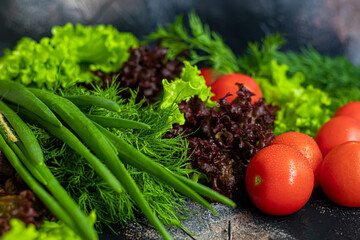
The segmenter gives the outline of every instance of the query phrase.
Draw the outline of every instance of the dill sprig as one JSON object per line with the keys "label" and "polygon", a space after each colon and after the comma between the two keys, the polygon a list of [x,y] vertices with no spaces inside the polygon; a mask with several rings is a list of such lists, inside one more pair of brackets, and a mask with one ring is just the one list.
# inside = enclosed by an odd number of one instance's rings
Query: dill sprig
{"label": "dill sprig", "polygon": [[287,41],[278,33],[271,35],[267,35],[261,42],[248,42],[248,48],[245,54],[240,57],[238,61],[241,73],[249,75],[255,77],[266,77],[272,74],[267,67],[274,58],[274,55],[278,54],[280,47]]}
{"label": "dill sprig", "polygon": [[[96,209],[97,221],[96,227],[101,230],[102,224],[109,225],[116,223],[125,224],[129,221],[134,220],[139,211],[134,202],[127,193],[118,194],[112,190],[94,170],[90,164],[77,154],[68,146],[45,132],[39,128],[31,126],[35,133],[44,152],[46,163],[59,181],[77,202],[83,211],[87,214]],[[171,124],[168,120],[173,108],[159,108],[157,104],[148,106],[145,101],[135,102],[136,92],[132,92],[132,97],[125,102],[116,95],[121,90],[118,85],[112,84],[104,90],[97,88],[92,92],[78,87],[59,93],[65,95],[95,94],[116,101],[121,107],[121,111],[116,113],[97,107],[91,107],[86,110],[89,114],[95,115],[116,117],[143,122],[150,125],[152,129],[146,130],[124,129],[112,129],[112,131],[155,161],[160,163],[172,171],[181,175],[188,175],[195,171],[185,167],[189,161],[187,156],[188,146],[187,141],[181,136],[170,139],[162,138]],[[179,194],[171,187],[154,178],[148,174],[131,166],[127,165],[127,170],[134,179],[155,213],[163,223],[182,228],[181,219],[188,216],[188,210],[183,206],[187,199]]]}
{"label": "dill sprig", "polygon": [[360,91],[358,90],[360,86],[360,66],[356,66],[349,62],[349,60],[342,56],[332,57],[322,55],[309,45],[308,47],[302,48],[300,52],[276,52],[272,55],[280,62],[292,67],[289,68],[289,73],[292,74],[296,72],[303,72],[306,76],[304,84],[307,85],[312,85],[328,93],[332,100],[331,109],[334,111],[342,105],[351,101],[358,101],[360,98]]}
{"label": "dill sprig", "polygon": [[205,24],[202,24],[200,18],[193,11],[189,15],[189,32],[183,23],[183,18],[181,15],[176,18],[174,23],[167,25],[166,29],[160,25],[157,30],[146,37],[147,41],[161,40],[161,45],[169,49],[168,59],[176,58],[182,52],[188,52],[191,60],[190,63],[193,65],[203,62],[212,66],[219,73],[237,72],[239,70],[236,57],[232,50],[226,45],[220,35],[210,30],[209,26]]}

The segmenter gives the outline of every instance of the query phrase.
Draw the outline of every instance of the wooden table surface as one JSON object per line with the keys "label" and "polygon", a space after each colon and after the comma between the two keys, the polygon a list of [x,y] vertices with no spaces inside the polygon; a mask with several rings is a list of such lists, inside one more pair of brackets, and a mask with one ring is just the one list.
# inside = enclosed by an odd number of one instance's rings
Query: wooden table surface
{"label": "wooden table surface", "polygon": [[[299,239],[360,239],[360,209],[342,207],[328,200],[320,189],[315,189],[313,194],[309,201],[302,209],[295,213],[287,216],[278,217],[265,214],[259,211],[246,196],[237,208],[230,208],[221,204],[213,204],[214,208],[218,211],[219,215],[218,217],[195,203],[189,201],[188,208],[201,213],[193,213],[189,219],[183,221],[183,225],[194,234],[193,236],[181,229],[175,228],[169,229],[170,233],[174,239],[184,239],[188,240],[199,239],[207,240],[226,239]],[[114,225],[114,230],[119,234],[117,235],[109,230],[105,230],[100,236],[100,240],[129,239],[146,239],[153,240],[161,238],[146,220],[141,219],[138,223],[130,223],[128,226],[122,227]]]}

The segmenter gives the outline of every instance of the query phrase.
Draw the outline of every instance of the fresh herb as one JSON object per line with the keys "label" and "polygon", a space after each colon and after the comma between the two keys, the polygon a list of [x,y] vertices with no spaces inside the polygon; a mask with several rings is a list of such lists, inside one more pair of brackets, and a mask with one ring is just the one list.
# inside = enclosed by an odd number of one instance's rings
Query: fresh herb
{"label": "fresh herb", "polygon": [[188,101],[184,101],[179,104],[179,108],[185,115],[186,120],[184,125],[175,124],[172,132],[165,135],[169,138],[182,134],[186,135],[189,142],[189,149],[188,153],[192,162],[192,166],[201,170],[212,178],[210,185],[213,189],[233,199],[239,197],[239,193],[243,190],[243,183],[246,168],[252,157],[261,149],[271,143],[274,136],[272,132],[274,127],[275,113],[279,108],[264,103],[264,99],[261,99],[252,106],[251,101],[252,93],[239,84],[240,89],[237,93],[237,98],[230,105],[225,98],[220,100],[215,107],[210,108],[206,106],[206,102],[196,97]]}
{"label": "fresh herb", "polygon": [[[109,224],[112,223],[125,223],[130,220],[134,220],[137,209],[129,195],[125,193],[119,194],[110,189],[95,172],[93,168],[67,146],[38,129],[40,141],[44,149],[48,164],[52,166],[52,170],[57,177],[65,186],[81,207],[86,213],[96,209],[99,223]],[[161,140],[161,136],[156,130],[162,129],[162,125],[167,121],[155,109],[140,110],[139,105],[132,102],[130,106],[122,108],[121,115],[125,117],[130,116],[139,120],[145,120],[153,126],[151,130],[144,131],[144,130],[137,131],[126,129],[122,131],[118,130],[118,134],[122,133],[122,136],[144,152],[162,162],[170,169],[183,174],[187,174],[188,170],[181,168],[185,161],[180,144],[180,138],[169,141]],[[162,184],[152,178],[147,174],[140,171],[128,165],[127,170],[136,181],[142,192],[146,193],[145,197],[159,217],[166,223],[171,223],[178,226],[182,225],[178,219],[174,218],[178,214],[175,209],[180,209],[185,200],[178,195],[172,188]],[[98,114],[104,112],[94,109]],[[173,149],[171,155],[168,149]],[[166,116],[165,111],[162,115]],[[178,202],[174,201],[176,198]]]}
{"label": "fresh herb", "polygon": [[274,57],[281,63],[291,66],[288,73],[293,74],[300,71],[306,75],[303,85],[311,85],[324,91],[328,94],[332,101],[330,108],[334,112],[340,107],[346,103],[353,101],[358,101],[360,98],[360,91],[358,90],[360,86],[360,66],[355,66],[348,61],[345,57],[337,56],[339,57],[332,57],[320,55],[314,48],[310,47],[306,48],[303,48],[300,53],[290,52],[283,53],[281,52],[275,52]]}
{"label": "fresh herb", "polygon": [[68,129],[64,126],[60,127],[55,127],[48,123],[33,115],[29,112],[23,109],[19,109],[18,111],[20,115],[30,123],[39,125],[45,129],[48,132],[54,136],[70,146],[76,152],[81,155],[93,166],[95,170],[108,184],[115,192],[122,192],[123,188],[121,185],[111,172],[96,156],[92,154],[86,146]]}
{"label": "fresh herb", "polygon": [[41,88],[44,87],[51,89],[64,88],[71,86],[77,83],[89,83],[97,78],[88,70],[99,70],[106,73],[117,71],[127,59],[130,54],[126,51],[131,47],[138,47],[138,39],[130,33],[120,33],[114,27],[110,26],[99,25],[94,27],[78,25],[67,24],[61,27],[59,26],[52,27],[52,38],[44,38],[37,42],[29,38],[24,38],[20,40],[12,51],[7,49],[4,55],[0,60],[0,80],[12,80],[17,81],[25,85],[34,85]]}
{"label": "fresh herb", "polygon": [[[96,209],[98,217],[100,223],[108,224],[121,222],[122,223],[135,219],[135,214],[141,210],[151,222],[157,228],[164,238],[171,238],[157,218],[157,217],[164,223],[182,227],[180,220],[188,214],[183,205],[185,200],[177,191],[199,202],[215,212],[209,203],[199,196],[196,191],[200,191],[202,195],[213,196],[221,202],[234,206],[233,202],[207,188],[199,187],[197,183],[190,183],[181,179],[194,171],[185,167],[188,161],[186,154],[187,144],[181,136],[171,139],[164,139],[163,135],[167,132],[170,125],[169,117],[172,113],[172,108],[159,108],[158,104],[145,106],[145,100],[136,103],[136,93],[128,100],[119,99],[117,85],[113,84],[105,90],[98,89],[96,95],[106,97],[116,102],[120,107],[120,111],[115,112],[92,105],[87,111],[91,116],[128,119],[146,124],[151,127],[137,129],[117,129],[105,130],[106,134],[102,135],[103,131],[94,134],[97,130],[89,125],[91,121],[71,104],[63,98],[41,90],[30,89],[58,114],[90,149],[109,166],[114,175],[119,181],[126,191],[121,193],[115,191],[100,177],[95,173],[96,169],[70,148],[68,144],[64,144],[46,133],[41,129],[33,127],[43,148],[47,162],[56,176],[68,190],[85,212],[89,212]],[[99,152],[99,146],[102,146],[102,151],[113,152],[116,160],[110,156]],[[72,94],[90,93],[80,88],[75,88]],[[73,89],[62,92],[65,96],[73,90]],[[127,163],[126,168],[121,166],[122,162]],[[98,142],[101,138],[105,138],[105,142]],[[83,124],[86,128],[81,128],[78,124]],[[87,131],[91,129],[92,135]],[[92,139],[96,134],[96,140]],[[95,144],[98,149],[93,148]],[[117,142],[113,141],[116,137]]]}
{"label": "fresh herb", "polygon": [[[16,144],[5,137],[8,137],[1,132],[0,137],[0,147],[11,164],[23,180],[42,202],[53,212],[55,216],[62,220],[80,236],[86,239],[97,239],[96,231],[87,223],[84,215],[76,204],[62,187],[49,170],[45,164],[39,165],[33,163],[27,166],[24,162],[24,156],[26,156],[26,151],[22,150],[24,154],[18,155],[14,147]],[[48,184],[44,185],[53,195],[52,197],[39,182],[32,176],[33,170],[35,170],[41,174]]]}
{"label": "fresh herb", "polygon": [[220,73],[239,72],[239,68],[237,62],[237,58],[230,48],[225,44],[220,36],[216,33],[211,31],[208,25],[202,24],[199,17],[193,12],[189,14],[189,23],[190,33],[183,24],[183,16],[178,16],[173,24],[169,24],[166,29],[161,26],[154,32],[147,36],[147,41],[161,41],[161,46],[169,48],[169,53],[168,58],[173,59],[181,53],[184,52],[188,52],[190,64],[194,65],[203,62],[213,67],[215,71]]}
{"label": "fresh herb", "polygon": [[[274,56],[279,53],[280,48],[286,41],[279,33],[272,35],[268,35],[263,39],[259,42],[248,42],[248,48],[244,55],[239,57],[239,63],[240,71],[245,74],[255,77],[267,76],[271,75],[271,71],[269,68],[269,64],[274,60]],[[294,75],[297,71],[293,72]]]}
{"label": "fresh herb", "polygon": [[[163,225],[154,213],[149,204],[122,162],[119,158],[117,152],[109,142],[109,138],[101,132],[90,119],[85,116],[76,106],[66,99],[50,92],[38,89],[31,89],[31,91],[60,116],[60,117],[80,138],[108,167],[129,195],[149,221],[162,236],[166,239],[171,239],[171,237]],[[129,153],[131,158],[133,154]],[[135,150],[134,153],[139,152]]]}

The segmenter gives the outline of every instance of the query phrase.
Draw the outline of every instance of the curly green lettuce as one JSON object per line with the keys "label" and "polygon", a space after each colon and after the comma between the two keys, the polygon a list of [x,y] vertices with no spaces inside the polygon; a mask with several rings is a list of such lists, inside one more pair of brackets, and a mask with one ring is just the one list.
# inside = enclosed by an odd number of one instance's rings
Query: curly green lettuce
{"label": "curly green lettuce", "polygon": [[284,132],[291,131],[298,131],[309,135],[314,136],[321,125],[331,118],[332,113],[330,110],[331,100],[327,94],[319,89],[313,87],[312,85],[302,86],[302,84],[305,80],[305,77],[303,73],[298,72],[289,77],[287,75],[289,68],[286,64],[279,64],[273,59],[267,66],[267,71],[271,75],[264,77],[256,77],[256,80],[262,88],[263,95],[267,102],[280,106],[281,110],[277,112],[277,119],[275,123],[274,135],[278,135]]}
{"label": "curly green lettuce", "polygon": [[184,60],[184,68],[183,68],[179,78],[177,78],[170,82],[164,78],[163,83],[163,90],[164,88],[163,98],[161,103],[161,107],[165,108],[176,104],[173,115],[172,115],[178,124],[184,125],[185,121],[184,114],[180,111],[177,104],[184,100],[187,101],[191,99],[191,97],[198,96],[203,102],[207,101],[207,106],[212,107],[217,103],[209,99],[215,95],[211,92],[211,88],[207,86],[204,77],[199,75],[200,71],[198,70],[197,66],[193,66],[188,62]]}
{"label": "curly green lettuce", "polygon": [[99,70],[106,73],[114,72],[118,70],[122,67],[122,63],[126,61],[130,55],[127,51],[130,47],[134,48],[139,46],[139,41],[132,33],[120,32],[117,29],[110,25],[84,26],[79,24],[74,27],[72,24],[67,24],[61,27],[57,26],[52,28],[52,32],[53,36],[51,40],[54,45],[64,45],[74,51],[79,63],[88,64],[91,71]]}
{"label": "curly green lettuce", "polygon": [[302,48],[300,52],[288,52],[284,53],[278,51],[273,54],[277,61],[291,66],[288,73],[301,72],[306,73],[306,79],[303,85],[311,84],[315,87],[321,89],[331,97],[332,101],[331,109],[334,112],[343,105],[352,101],[358,101],[360,98],[360,80],[359,82],[360,74],[360,65],[353,65],[349,60],[342,56],[337,56],[333,57],[322,55],[312,47],[310,46],[305,48]]}
{"label": "curly green lettuce", "polygon": [[[37,230],[33,224],[29,224],[28,226],[23,222],[20,219],[14,218],[10,220],[11,229],[2,236],[2,240],[15,240],[13,239],[20,240],[81,240],[81,238],[70,229],[66,225],[61,222],[57,222],[45,221],[43,225],[41,225]],[[96,220],[95,212],[91,212],[88,217],[88,221],[92,224],[94,224]]]}
{"label": "curly green lettuce", "polygon": [[130,33],[122,33],[117,31],[114,27],[105,25],[91,26],[73,25],[69,23],[63,26],[56,26],[52,28],[52,37],[48,38],[43,38],[38,42],[29,38],[24,38],[19,41],[13,50],[9,49],[5,50],[4,56],[0,58],[0,79],[8,79],[20,82],[25,85],[32,85],[40,88],[45,87],[49,89],[55,89],[60,87],[66,88],[80,82],[89,83],[97,79],[89,70],[99,70],[106,73],[117,71],[128,58],[130,54],[126,51],[131,47],[138,47],[139,41],[135,36]]}

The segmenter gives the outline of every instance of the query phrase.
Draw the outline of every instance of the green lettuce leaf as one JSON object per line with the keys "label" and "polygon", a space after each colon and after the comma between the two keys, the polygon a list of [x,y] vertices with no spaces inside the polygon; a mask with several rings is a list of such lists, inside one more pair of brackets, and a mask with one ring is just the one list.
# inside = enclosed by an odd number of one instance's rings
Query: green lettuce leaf
{"label": "green lettuce leaf", "polygon": [[129,55],[127,51],[130,47],[136,48],[139,44],[138,39],[133,34],[125,32],[118,32],[117,29],[110,25],[99,25],[91,27],[87,26],[83,26],[79,24],[74,27],[72,24],[67,24],[61,27],[57,26],[52,28],[52,42],[55,46],[60,45],[65,45],[73,51],[80,63],[88,63],[90,70],[99,70],[106,73],[114,72],[120,69],[123,63],[128,59]]}
{"label": "green lettuce leaf", "polygon": [[267,68],[266,72],[270,72],[270,76],[256,77],[256,80],[262,88],[263,95],[267,102],[277,105],[281,108],[277,113],[277,119],[275,123],[274,135],[278,135],[284,132],[291,131],[298,131],[309,135],[314,136],[321,125],[331,118],[332,113],[330,110],[331,100],[327,94],[319,89],[315,88],[310,84],[303,88],[302,84],[305,80],[305,77],[303,73],[297,72],[290,77],[286,76],[289,68],[286,64],[279,64],[273,59],[267,66],[263,65],[263,69]]}
{"label": "green lettuce leaf", "polygon": [[163,108],[169,107],[175,104],[173,116],[179,124],[185,124],[185,119],[183,114],[179,109],[177,103],[178,103],[184,100],[187,101],[192,97],[197,96],[203,101],[207,101],[207,106],[212,107],[217,103],[209,99],[215,95],[211,92],[211,88],[207,87],[204,77],[199,75],[201,70],[198,70],[197,66],[193,66],[188,62],[184,60],[184,67],[180,76],[180,78],[175,79],[170,82],[164,78],[163,83],[163,87],[164,91],[161,106]]}
{"label": "green lettuce leaf", "polygon": [[55,89],[59,87],[66,88],[80,82],[90,83],[92,81],[97,80],[95,76],[88,71],[91,70],[99,70],[107,73],[114,72],[121,68],[122,63],[128,59],[129,55],[127,51],[130,47],[137,47],[139,43],[138,39],[130,33],[120,33],[114,27],[102,25],[94,26],[88,26],[76,25],[76,27],[69,23],[63,26],[56,26],[52,28],[52,38],[43,38],[38,42],[26,37],[20,40],[12,51],[8,49],[5,51],[4,56],[0,58],[0,79],[6,79],[20,82],[25,85],[33,85],[40,88],[45,87],[49,89]]}
{"label": "green lettuce leaf", "polygon": [[312,47],[310,46],[305,48],[302,48],[300,52],[276,52],[273,54],[276,60],[290,66],[289,72],[292,73],[300,71],[301,72],[306,73],[306,79],[303,85],[311,84],[315,87],[321,89],[331,97],[332,101],[331,109],[334,112],[343,105],[352,101],[358,101],[360,98],[360,90],[359,92],[360,84],[360,65],[354,65],[347,59],[343,56],[337,56],[333,57],[322,55]]}
{"label": "green lettuce leaf", "polygon": [[[34,225],[30,223],[27,227],[20,219],[14,218],[10,220],[11,229],[2,236],[2,240],[81,240],[81,238],[76,234],[62,222],[55,222],[45,221],[43,225],[41,225],[37,230]],[[88,221],[92,224],[94,224],[96,220],[95,212],[91,212],[88,217]]]}

